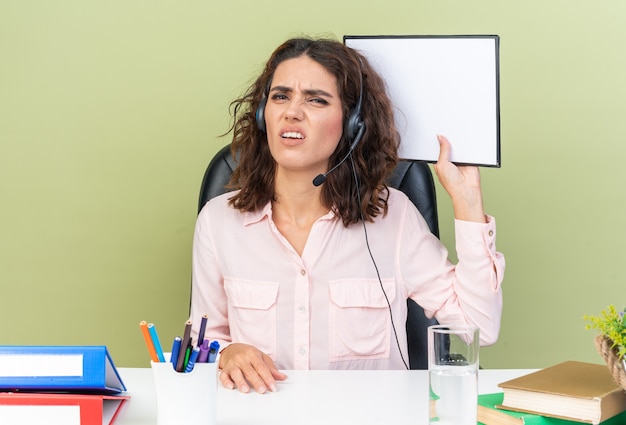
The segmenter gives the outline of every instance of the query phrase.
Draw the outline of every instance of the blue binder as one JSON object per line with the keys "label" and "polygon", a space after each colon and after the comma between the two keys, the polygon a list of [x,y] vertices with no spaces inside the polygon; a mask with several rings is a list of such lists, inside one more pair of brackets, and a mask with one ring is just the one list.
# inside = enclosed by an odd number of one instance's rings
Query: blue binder
{"label": "blue binder", "polygon": [[0,391],[27,391],[94,394],[114,394],[127,390],[114,364],[106,346],[6,346],[0,345]]}

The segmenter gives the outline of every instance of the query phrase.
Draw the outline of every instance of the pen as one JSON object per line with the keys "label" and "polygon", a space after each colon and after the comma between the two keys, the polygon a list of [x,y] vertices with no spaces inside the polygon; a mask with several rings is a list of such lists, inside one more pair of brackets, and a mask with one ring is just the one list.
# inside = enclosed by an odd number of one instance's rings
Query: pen
{"label": "pen", "polygon": [[192,350],[192,344],[189,344],[186,349],[185,352],[184,360],[183,365],[183,371],[185,371],[186,367],[187,367]]}
{"label": "pen", "polygon": [[203,343],[206,326],[208,318],[206,314],[202,316],[199,332],[197,341],[197,345],[198,347]]}
{"label": "pen", "polygon": [[195,361],[198,363],[206,363],[208,362],[209,350],[209,340],[205,339],[200,347],[200,353],[197,360]]}
{"label": "pen", "polygon": [[165,362],[165,360],[159,338],[155,327],[153,323],[148,323],[147,327],[149,331],[154,348],[159,362]]}
{"label": "pen", "polygon": [[144,337],[148,351],[153,362],[159,362],[159,359],[156,353],[154,345],[148,329],[147,322],[142,320],[139,325],[142,333]]}
{"label": "pen", "polygon": [[189,360],[185,369],[185,372],[188,373],[192,371],[194,367],[198,357],[200,350],[200,348],[196,347],[194,347],[190,355]]}
{"label": "pen", "polygon": [[171,358],[170,360],[173,365],[174,370],[176,369],[177,361],[179,354],[182,338],[177,336],[174,339],[171,352]]}
{"label": "pen", "polygon": [[209,363],[213,363],[217,360],[216,359],[219,349],[220,346],[218,341],[212,341],[210,345],[208,360]]}
{"label": "pen", "polygon": [[177,361],[176,372],[183,372],[184,370],[185,354],[190,341],[190,335],[192,322],[189,320],[185,323],[185,327],[180,349],[179,354]]}

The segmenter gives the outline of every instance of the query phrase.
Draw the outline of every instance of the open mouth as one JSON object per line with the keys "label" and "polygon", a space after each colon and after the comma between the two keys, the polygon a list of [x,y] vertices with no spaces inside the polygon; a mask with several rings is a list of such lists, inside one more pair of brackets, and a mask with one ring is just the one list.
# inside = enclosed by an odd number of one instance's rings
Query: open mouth
{"label": "open mouth", "polygon": [[301,133],[295,132],[286,132],[282,134],[281,135],[282,138],[291,139],[304,139],[304,137]]}

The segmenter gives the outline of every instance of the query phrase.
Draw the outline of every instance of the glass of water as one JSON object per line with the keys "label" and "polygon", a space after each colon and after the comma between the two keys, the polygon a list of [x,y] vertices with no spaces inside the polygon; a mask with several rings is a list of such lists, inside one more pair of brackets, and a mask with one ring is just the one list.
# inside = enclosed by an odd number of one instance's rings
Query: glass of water
{"label": "glass of water", "polygon": [[479,364],[479,329],[473,326],[463,325],[437,325],[429,327],[428,332],[429,375],[430,393],[429,423],[440,425],[476,425],[477,419],[478,386],[477,375]]}

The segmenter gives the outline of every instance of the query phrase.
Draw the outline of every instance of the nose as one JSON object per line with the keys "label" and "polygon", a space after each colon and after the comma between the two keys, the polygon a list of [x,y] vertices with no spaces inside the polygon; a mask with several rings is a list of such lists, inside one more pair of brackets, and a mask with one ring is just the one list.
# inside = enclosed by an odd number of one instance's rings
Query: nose
{"label": "nose", "polygon": [[303,106],[304,101],[297,99],[293,99],[289,104],[285,111],[285,118],[288,120],[302,120],[304,115]]}

